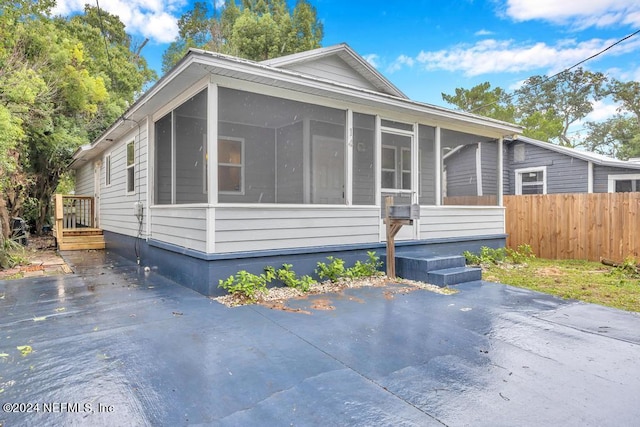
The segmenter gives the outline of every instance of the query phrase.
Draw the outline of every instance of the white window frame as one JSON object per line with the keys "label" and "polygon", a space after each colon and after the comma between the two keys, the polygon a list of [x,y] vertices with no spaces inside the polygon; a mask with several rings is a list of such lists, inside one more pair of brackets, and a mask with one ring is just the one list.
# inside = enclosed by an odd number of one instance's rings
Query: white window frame
{"label": "white window frame", "polygon": [[[125,146],[125,172],[126,170],[125,186],[126,194],[130,195],[131,194],[135,194],[135,171],[136,173],[135,166],[136,161],[135,148],[135,140],[130,140]],[[131,144],[133,147],[133,158],[131,164],[129,164],[129,147]],[[133,168],[132,178],[133,182],[131,182],[133,190],[129,190],[130,186],[129,175],[129,170]]]}
{"label": "white window frame", "polygon": [[547,194],[547,166],[542,166],[540,167],[536,167],[516,169],[514,170],[515,176],[515,184],[516,182],[515,193],[517,195],[522,195],[522,185],[523,187],[522,179],[522,175],[527,173],[536,172],[542,172],[543,174],[542,178],[543,190],[543,194]]}
{"label": "white window frame", "polygon": [[230,163],[225,163],[218,161],[218,170],[221,166],[234,167],[239,167],[241,172],[240,171],[240,176],[241,182],[240,191],[222,191],[218,190],[218,194],[237,195],[245,195],[245,139],[237,137],[229,137],[220,135],[218,138],[218,144],[220,140],[231,141],[235,141],[240,142],[240,147],[241,153],[240,164]]}
{"label": "white window frame", "polygon": [[[611,193],[617,192],[615,191],[616,181],[624,181],[628,180],[633,181],[640,180],[640,174],[616,174],[614,175],[608,175],[608,192]],[[636,191],[640,191],[640,188],[636,188],[635,192]],[[633,182],[632,185],[633,187]]]}
{"label": "white window frame", "polygon": [[[397,148],[399,147],[387,145],[382,145],[381,154],[380,159],[381,157],[381,179],[384,172],[393,172],[394,176],[394,184],[397,188],[398,183],[397,174],[398,174],[397,167],[398,162],[397,153]],[[382,154],[385,149],[393,150],[394,156],[394,169],[386,168],[382,167]],[[382,191],[397,191],[402,189],[392,188],[382,187]],[[382,178],[381,183],[382,185]]]}
{"label": "white window frame", "polygon": [[110,187],[111,185],[111,177],[112,179],[111,172],[111,160],[112,156],[110,155],[113,153],[108,153],[105,157],[104,161],[105,169],[105,187]]}

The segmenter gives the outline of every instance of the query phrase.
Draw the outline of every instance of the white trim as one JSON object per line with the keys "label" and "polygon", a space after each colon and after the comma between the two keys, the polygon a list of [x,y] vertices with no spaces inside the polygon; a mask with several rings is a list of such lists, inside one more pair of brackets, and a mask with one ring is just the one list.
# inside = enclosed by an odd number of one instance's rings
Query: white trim
{"label": "white trim", "polygon": [[376,206],[380,207],[382,202],[381,197],[382,190],[381,185],[381,160],[382,142],[381,119],[380,115],[375,115],[374,136],[375,139],[374,144],[374,159],[375,167],[374,171],[375,187],[374,198]]}
{"label": "white trim", "polygon": [[310,119],[306,116],[303,120],[303,133],[302,137],[303,151],[302,157],[303,169],[303,203],[308,204],[312,204],[311,193],[311,136]]}
{"label": "white trim", "polygon": [[476,170],[477,192],[477,196],[483,196],[482,169],[482,165],[481,146],[481,142],[478,142],[476,149],[476,158],[475,156],[476,164]]}
{"label": "white trim", "polygon": [[441,130],[440,126],[435,126],[434,135],[434,140],[435,168],[435,205],[438,206],[442,205],[442,195],[443,189],[442,190],[443,175],[443,158],[441,150]]}
{"label": "white trim", "polygon": [[104,158],[105,172],[105,188],[109,188],[112,184],[111,179],[112,177],[111,172],[112,166],[111,168],[112,151],[108,152],[110,153],[105,154]]}
{"label": "white trim", "polygon": [[503,206],[504,198],[504,140],[502,137],[498,139],[498,164],[497,177],[498,185],[497,192],[498,206]]}
{"label": "white trim", "polygon": [[[136,149],[135,138],[125,144],[125,195],[132,195],[136,193]],[[133,184],[133,190],[129,190],[130,185],[129,178],[129,169],[133,169],[133,178],[132,176]],[[129,147],[133,143],[133,157],[131,165],[129,165]]]}
{"label": "white trim", "polygon": [[593,193],[594,175],[593,162],[589,161],[587,165],[588,177],[588,187],[587,192],[589,193]]}
{"label": "white trim", "polygon": [[215,225],[216,219],[215,212],[215,208],[207,207],[205,214],[206,216],[205,243],[206,253],[215,253]]}
{"label": "white trim", "polygon": [[[615,190],[615,185],[617,181],[622,181],[629,180],[633,181],[640,180],[640,174],[615,174],[613,175],[608,175],[608,192],[611,193],[617,192]],[[637,189],[631,191],[640,191],[640,188],[635,187]],[[634,184],[632,181],[632,189]]]}
{"label": "white trim", "polygon": [[543,194],[547,194],[547,166],[542,166],[538,167],[524,168],[514,170],[515,178],[515,195],[522,195],[522,174],[536,172],[543,172],[542,180],[543,188]]}
{"label": "white trim", "polygon": [[354,147],[353,141],[354,137],[353,124],[353,110],[349,109],[346,112],[346,124],[345,128],[346,134],[346,152],[344,164],[345,168],[344,193],[344,200],[346,205],[351,205],[353,197],[353,171],[354,167],[353,162],[354,157],[353,153]]}
{"label": "white trim", "polygon": [[230,163],[222,163],[218,161],[216,170],[217,172],[220,166],[240,168],[240,190],[236,191],[220,191],[219,188],[217,190],[218,194],[231,195],[245,195],[245,139],[237,137],[229,137],[222,135],[220,135],[217,140],[217,147],[219,150],[219,143],[221,140],[228,141],[232,141],[240,142],[240,164]]}
{"label": "white trim", "polygon": [[[207,130],[208,152],[208,202],[214,204],[218,202],[218,155],[217,150],[218,132],[218,86],[214,83],[209,83],[207,94]],[[213,234],[213,229],[208,231]]]}

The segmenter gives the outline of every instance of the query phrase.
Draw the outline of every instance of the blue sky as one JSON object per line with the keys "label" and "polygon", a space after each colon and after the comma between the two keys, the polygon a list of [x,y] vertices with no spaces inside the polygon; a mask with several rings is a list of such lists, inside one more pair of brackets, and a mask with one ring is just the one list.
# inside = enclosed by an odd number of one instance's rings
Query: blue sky
{"label": "blue sky", "polygon": [[[421,0],[407,1],[349,0],[309,0],[316,8],[324,27],[323,46],[346,42],[412,99],[436,105],[449,106],[441,99],[441,92],[453,93],[456,87],[469,88],[485,81],[508,90],[516,89],[528,76],[552,74],[572,65],[596,53],[640,28],[640,1],[636,0]],[[101,0],[100,7],[120,16],[134,40],[151,39],[142,52],[149,64],[160,73],[162,54],[168,44],[177,34],[177,20],[190,6],[193,0]],[[587,69],[601,72],[624,81],[640,79],[640,35],[636,35],[583,65]],[[64,15],[81,11],[86,0],[58,0],[54,12]],[[615,113],[615,105],[598,103],[589,119],[599,120]],[[207,0],[212,4],[221,0]]]}

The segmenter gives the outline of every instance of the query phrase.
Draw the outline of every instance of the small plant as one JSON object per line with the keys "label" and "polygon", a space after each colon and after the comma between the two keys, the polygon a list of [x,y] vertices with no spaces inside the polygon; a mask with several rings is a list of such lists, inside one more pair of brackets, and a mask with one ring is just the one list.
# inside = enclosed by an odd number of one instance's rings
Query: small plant
{"label": "small plant", "polygon": [[382,274],[379,270],[383,263],[374,251],[367,251],[368,260],[364,262],[358,260],[353,267],[348,268],[346,271],[346,276],[351,278],[355,278],[375,276]]}
{"label": "small plant", "polygon": [[330,256],[326,259],[330,262],[327,264],[323,262],[318,262],[315,271],[318,276],[322,279],[327,279],[331,281],[335,281],[340,278],[345,276],[346,273],[344,264],[344,260]]}
{"label": "small plant", "polygon": [[266,271],[263,274],[257,275],[250,273],[245,270],[240,270],[235,276],[231,276],[225,280],[220,279],[218,287],[220,287],[232,294],[238,294],[253,302],[255,298],[256,293],[264,293],[267,289],[267,284],[273,280],[275,276],[272,271]]}
{"label": "small plant", "polygon": [[535,255],[530,245],[526,244],[518,245],[517,251],[510,248],[506,248],[506,255],[508,260],[515,264],[520,264],[524,263],[529,260],[535,258]]}
{"label": "small plant", "polygon": [[272,266],[265,267],[265,271],[269,273],[282,282],[285,286],[301,290],[307,292],[312,284],[316,283],[310,276],[304,275],[299,278],[292,269],[292,264],[283,264],[281,269],[275,270]]}
{"label": "small plant", "polygon": [[16,241],[12,239],[0,237],[0,268],[5,269],[11,268],[17,265],[27,264],[28,260],[25,255],[25,250],[23,246]]}
{"label": "small plant", "polygon": [[623,263],[615,265],[609,274],[612,276],[621,278],[622,279],[636,279],[640,278],[640,265],[635,258],[631,257],[627,257]]}

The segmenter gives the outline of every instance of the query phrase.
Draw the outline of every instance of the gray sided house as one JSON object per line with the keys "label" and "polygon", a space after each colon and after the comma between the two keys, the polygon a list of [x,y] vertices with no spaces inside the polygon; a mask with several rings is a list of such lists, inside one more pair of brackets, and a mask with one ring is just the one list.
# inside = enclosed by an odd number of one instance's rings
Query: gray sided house
{"label": "gray sided house", "polygon": [[[503,195],[574,193],[595,193],[640,191],[640,160],[623,161],[597,154],[560,146],[550,143],[521,136],[516,139],[505,140],[503,146]],[[498,144],[493,140],[479,141],[453,147],[443,146],[443,204],[454,204],[465,198],[474,197],[483,203],[495,196],[495,173]]]}
{"label": "gray sided house", "polygon": [[[368,249],[384,253],[385,228],[383,221],[385,195],[393,195],[397,204],[420,204],[419,219],[399,232],[397,253],[460,254],[464,249],[504,245],[504,211],[501,206],[502,190],[503,138],[515,138],[522,130],[514,125],[412,101],[350,48],[343,44],[261,62],[256,62],[211,52],[193,49],[93,143],[76,151],[73,164],[77,179],[76,194],[95,197],[97,226],[104,230],[107,247],[207,295],[217,294],[218,280],[243,269],[258,273],[264,266],[291,263],[299,274],[312,273],[317,261],[334,254],[349,262],[366,257]],[[485,145],[480,160],[480,173],[448,164],[445,155]],[[447,183],[471,184],[474,189],[447,190]],[[472,181],[481,175],[481,184]]]}

